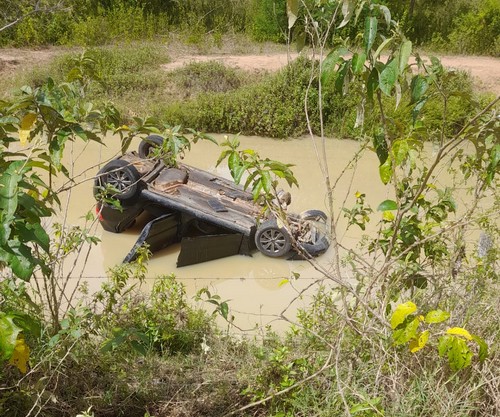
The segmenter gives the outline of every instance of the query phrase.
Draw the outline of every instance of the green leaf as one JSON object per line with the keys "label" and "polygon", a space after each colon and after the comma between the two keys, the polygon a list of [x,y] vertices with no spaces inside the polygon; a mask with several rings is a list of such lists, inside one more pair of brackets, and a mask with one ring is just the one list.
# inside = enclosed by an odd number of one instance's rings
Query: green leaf
{"label": "green leaf", "polygon": [[377,32],[377,27],[378,23],[377,18],[373,16],[368,16],[365,20],[364,40],[365,52],[368,55],[375,40]]}
{"label": "green leaf", "polygon": [[412,42],[408,40],[404,42],[403,42],[400,49],[399,60],[399,73],[402,74],[406,68],[408,64],[409,58],[411,54],[412,50]]}
{"label": "green leaf", "polygon": [[334,78],[336,66],[341,58],[341,56],[348,52],[346,48],[342,47],[341,48],[333,50],[329,53],[322,63],[321,70],[321,83],[326,84],[329,80],[333,80]]}
{"label": "green leaf", "polygon": [[9,260],[9,265],[15,275],[21,279],[27,281],[31,276],[33,272],[35,265],[35,259],[33,256],[29,247],[23,243],[22,243],[17,240],[12,240],[8,242],[9,248],[13,254]]}
{"label": "green leaf", "polygon": [[472,340],[472,335],[466,330],[462,328],[458,327],[455,327],[447,329],[446,333],[450,335],[455,335],[463,337],[468,340]]}
{"label": "green leaf", "polygon": [[410,87],[411,91],[411,104],[413,104],[419,102],[427,90],[429,86],[427,81],[424,77],[420,75],[415,75],[412,79]]}
{"label": "green leaf", "polygon": [[405,161],[408,155],[410,150],[410,146],[407,139],[401,139],[393,142],[392,149],[392,154],[394,158],[395,164],[399,166],[400,165]]}
{"label": "green leaf", "polygon": [[17,117],[11,116],[3,116],[5,117],[0,117],[0,125],[12,124],[16,124],[19,123],[19,119]]}
{"label": "green leaf", "polygon": [[337,72],[337,76],[335,82],[335,91],[336,91],[341,94],[345,94],[346,93],[346,89],[347,83],[349,80],[348,74],[351,62],[352,61],[348,60],[342,63],[339,68]]}
{"label": "green leaf", "polygon": [[223,318],[227,320],[229,311],[229,307],[227,302],[222,302],[221,304],[220,302],[219,309],[221,314]]}
{"label": "green leaf", "polygon": [[451,370],[457,371],[462,369],[470,365],[472,357],[472,353],[467,345],[466,341],[457,337],[452,337],[452,339],[448,351],[448,360]]}
{"label": "green leaf", "polygon": [[131,347],[138,353],[143,356],[146,356],[147,352],[147,351],[144,345],[138,341],[136,340],[131,340],[130,343]]}
{"label": "green leaf", "polygon": [[16,344],[17,337],[21,330],[14,322],[12,316],[0,312],[0,359],[3,360],[10,359],[14,351]]}
{"label": "green leaf", "polygon": [[419,325],[420,322],[418,318],[414,318],[414,319],[410,321],[405,325],[398,329],[394,330],[393,335],[394,345],[401,345],[406,343],[413,339],[417,338],[416,337]]}
{"label": "green leaf", "polygon": [[351,0],[344,0],[343,2],[342,9],[343,19],[342,21],[337,28],[338,29],[339,29],[347,25],[352,17],[355,6],[355,1]]}
{"label": "green leaf", "polygon": [[442,357],[447,353],[451,346],[452,338],[452,336],[446,335],[439,337],[438,344],[438,352],[440,357]]}
{"label": "green leaf", "polygon": [[287,0],[287,8],[288,24],[288,28],[291,29],[294,25],[298,17],[299,7],[299,0]]}
{"label": "green leaf", "polygon": [[0,207],[4,212],[2,218],[4,222],[8,218],[12,218],[17,209],[18,203],[18,184],[23,178],[23,174],[27,171],[23,161],[16,161],[9,164],[8,168],[1,174],[0,181]]}
{"label": "green leaf", "polygon": [[388,96],[390,96],[393,88],[397,80],[398,76],[398,64],[396,59],[392,59],[390,62],[385,65],[384,69],[380,72],[379,81],[379,86],[381,91]]}
{"label": "green leaf", "polygon": [[228,166],[232,173],[234,179],[234,173],[233,175],[234,170],[236,167],[241,165],[241,159],[239,154],[235,151],[233,151],[229,156],[228,162]]}
{"label": "green leaf", "polygon": [[472,340],[476,342],[477,343],[479,347],[478,358],[481,362],[485,360],[488,356],[488,346],[484,340],[477,336],[473,335],[472,336]]}
{"label": "green leaf", "polygon": [[62,159],[66,141],[68,137],[66,136],[62,136],[50,141],[49,148],[52,163],[57,170],[62,170],[62,165],[61,161]]}
{"label": "green leaf", "polygon": [[421,110],[425,104],[427,100],[428,99],[424,98],[416,104],[412,111],[412,117],[414,126],[416,122]]}
{"label": "green leaf", "polygon": [[379,82],[379,75],[378,70],[374,67],[370,73],[370,74],[367,81],[367,98],[369,103],[373,104],[373,96],[378,86]]}
{"label": "green leaf", "polygon": [[413,302],[409,301],[398,305],[391,318],[391,328],[396,329],[399,325],[403,323],[407,317],[407,316],[411,314],[417,310],[417,306]]}
{"label": "green leaf", "polygon": [[262,178],[259,178],[253,185],[252,193],[254,201],[255,201],[259,198],[261,190],[262,190]]}
{"label": "green leaf", "polygon": [[244,185],[244,189],[246,190],[250,185],[254,179],[255,179],[258,174],[258,171],[255,171],[251,173],[247,179]]}
{"label": "green leaf", "polygon": [[391,200],[386,200],[379,204],[377,211],[384,211],[397,210],[398,208],[397,204],[395,201]]}
{"label": "green leaf", "polygon": [[393,41],[393,38],[387,38],[380,44],[376,51],[373,55],[373,61],[376,61],[378,57],[381,53],[388,45],[389,43]]}
{"label": "green leaf", "polygon": [[390,27],[391,19],[391,13],[388,7],[383,5],[380,5],[379,7],[383,14],[388,28]]}
{"label": "green leaf", "polygon": [[379,167],[379,174],[382,181],[385,185],[388,184],[391,179],[393,174],[392,159],[393,158],[388,157],[386,161],[381,165]]}
{"label": "green leaf", "polygon": [[216,166],[219,166],[222,161],[229,155],[233,152],[231,149],[227,149],[227,150],[222,151],[216,163]]}
{"label": "green leaf", "polygon": [[18,225],[19,235],[23,241],[30,241],[35,243],[39,245],[44,251],[48,253],[50,249],[50,240],[49,236],[42,226],[38,223],[33,223],[31,224],[27,224],[25,228],[21,229]]}
{"label": "green leaf", "polygon": [[263,171],[262,174],[262,185],[264,190],[266,194],[269,194],[271,191],[272,180],[270,175],[269,171]]}
{"label": "green leaf", "polygon": [[352,65],[353,73],[357,75],[361,74],[363,72],[364,66],[366,59],[366,54],[363,52],[358,53],[360,54],[356,53],[354,54],[352,60]]}
{"label": "green leaf", "polygon": [[447,312],[442,310],[432,310],[427,313],[425,317],[425,322],[429,324],[441,323],[442,322],[447,320],[450,316],[451,315]]}
{"label": "green leaf", "polygon": [[385,163],[387,159],[389,154],[388,151],[387,143],[386,143],[384,134],[381,130],[373,135],[373,144],[378,158],[381,165]]}
{"label": "green leaf", "polygon": [[237,166],[236,166],[232,172],[233,178],[235,183],[238,184],[239,184],[243,175],[246,171],[247,165],[245,164]]}
{"label": "green leaf", "polygon": [[414,353],[422,349],[427,344],[429,337],[429,332],[430,331],[426,330],[425,331],[419,334],[417,338],[411,340],[409,346],[411,352]]}

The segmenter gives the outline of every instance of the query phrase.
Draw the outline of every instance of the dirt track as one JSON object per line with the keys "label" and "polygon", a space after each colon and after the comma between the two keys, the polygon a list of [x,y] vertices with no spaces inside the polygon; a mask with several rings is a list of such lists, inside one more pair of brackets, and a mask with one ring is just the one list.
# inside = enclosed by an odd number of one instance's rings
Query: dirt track
{"label": "dirt track", "polygon": [[[189,62],[198,62],[203,61],[216,60],[230,66],[252,71],[274,71],[287,64],[289,58],[287,54],[279,54],[245,55],[190,55],[179,58],[170,63],[163,66],[166,70],[178,68]],[[441,59],[443,64],[447,67],[466,71],[470,73],[474,80],[477,87],[482,91],[491,91],[500,96],[500,59],[491,57],[461,56],[443,56]],[[292,59],[296,56],[292,54]]]}
{"label": "dirt track", "polygon": [[[174,56],[172,62],[163,66],[166,70],[175,69],[189,62],[198,61],[218,60],[229,66],[236,67],[250,71],[275,71],[288,63],[288,57],[286,53],[265,53],[263,54],[241,55],[230,54],[212,55],[188,55]],[[500,96],[500,58],[471,56],[441,56],[444,65],[448,67],[468,71],[481,91],[491,91]],[[12,72],[24,67],[38,65],[49,61],[60,52],[56,49],[31,50],[19,49],[0,49],[0,72]]]}

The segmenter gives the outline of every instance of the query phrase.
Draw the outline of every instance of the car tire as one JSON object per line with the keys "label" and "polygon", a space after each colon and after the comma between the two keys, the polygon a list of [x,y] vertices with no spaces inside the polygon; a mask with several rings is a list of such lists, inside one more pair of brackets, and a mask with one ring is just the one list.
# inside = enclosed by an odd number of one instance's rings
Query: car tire
{"label": "car tire", "polygon": [[285,227],[279,227],[276,219],[271,219],[261,224],[255,235],[255,242],[257,249],[265,255],[271,257],[280,257],[286,254],[291,250],[292,244],[291,238]]}
{"label": "car tire", "polygon": [[323,211],[314,209],[310,209],[312,210],[307,210],[303,212],[299,215],[300,220],[305,220],[322,221],[326,222],[328,217],[327,216]]}
{"label": "car tire", "polygon": [[[314,257],[319,255],[327,251],[329,247],[330,243],[326,236],[323,233],[319,233],[316,238],[314,242],[300,242],[299,245],[301,250],[308,256],[305,257]],[[323,211],[314,209],[303,211],[299,216],[299,220],[305,222],[310,221],[310,222],[326,224],[328,217]]]}
{"label": "car tire", "polygon": [[144,140],[140,142],[138,149],[138,156],[144,159],[150,158],[150,153],[152,149],[156,148],[161,147],[164,141],[164,138],[158,135],[150,135]]}
{"label": "car tire", "polygon": [[137,201],[141,190],[140,180],[141,176],[135,167],[129,162],[122,159],[117,159],[109,162],[99,171],[96,177],[94,185],[94,196],[97,196],[104,186],[111,185],[118,191],[111,196],[121,201],[121,202],[131,204]]}

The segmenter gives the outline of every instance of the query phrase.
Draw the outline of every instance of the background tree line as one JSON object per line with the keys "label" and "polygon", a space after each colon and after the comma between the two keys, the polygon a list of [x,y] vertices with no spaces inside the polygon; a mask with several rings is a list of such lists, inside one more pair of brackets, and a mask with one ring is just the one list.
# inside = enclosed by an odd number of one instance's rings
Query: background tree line
{"label": "background tree line", "polygon": [[[0,28],[23,16],[22,20],[12,28],[0,32],[0,45],[24,46],[29,45],[61,44],[94,45],[120,40],[144,39],[166,34],[173,30],[182,32],[194,43],[207,34],[218,36],[228,32],[245,33],[258,41],[274,41],[285,42],[289,34],[287,30],[286,0],[187,0],[182,2],[173,0],[25,0],[19,1],[5,0],[0,15]],[[449,52],[459,53],[500,55],[500,0],[379,0],[392,10],[394,19],[400,21],[408,37],[416,45]],[[48,11],[51,13],[32,13],[37,6],[40,11]],[[300,33],[300,25],[296,25],[296,33]]]}

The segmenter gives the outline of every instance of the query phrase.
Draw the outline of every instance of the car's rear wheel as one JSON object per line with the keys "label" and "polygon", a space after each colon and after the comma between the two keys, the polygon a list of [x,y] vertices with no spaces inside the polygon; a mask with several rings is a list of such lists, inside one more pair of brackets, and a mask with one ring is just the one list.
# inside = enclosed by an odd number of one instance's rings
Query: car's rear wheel
{"label": "car's rear wheel", "polygon": [[312,210],[307,210],[302,212],[299,216],[300,220],[305,220],[303,221],[309,220],[326,222],[327,220],[327,216],[323,211],[314,209],[310,209]]}
{"label": "car's rear wheel", "polygon": [[145,140],[141,141],[138,149],[138,153],[140,157],[146,159],[151,157],[151,152],[153,149],[161,147],[164,141],[164,138],[158,135],[149,135]]}
{"label": "car's rear wheel", "polygon": [[109,197],[113,197],[123,202],[132,203],[136,201],[140,193],[140,175],[136,168],[129,162],[122,159],[117,159],[109,162],[99,171],[96,177],[94,187],[94,195],[97,197],[104,190]]}
{"label": "car's rear wheel", "polygon": [[299,216],[299,220],[301,223],[302,234],[298,238],[298,246],[306,257],[313,256],[317,256],[325,252],[329,247],[329,242],[326,231],[327,227],[327,215],[321,210],[312,209],[302,212]]}
{"label": "car's rear wheel", "polygon": [[278,224],[276,219],[272,219],[263,223],[257,230],[255,237],[255,243],[259,251],[263,253],[264,255],[272,257],[280,257],[286,254],[291,250],[292,244],[291,238],[285,227],[280,227]]}

